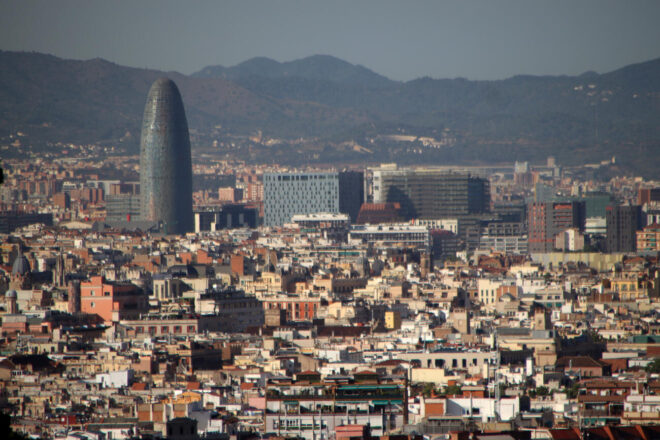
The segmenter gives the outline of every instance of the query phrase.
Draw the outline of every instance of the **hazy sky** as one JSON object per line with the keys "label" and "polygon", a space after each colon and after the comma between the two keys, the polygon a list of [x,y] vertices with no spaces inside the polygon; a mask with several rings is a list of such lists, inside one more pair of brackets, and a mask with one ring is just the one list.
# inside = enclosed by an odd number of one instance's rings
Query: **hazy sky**
{"label": "hazy sky", "polygon": [[292,1],[288,0],[176,1],[3,0],[0,4],[0,49],[46,52],[65,58],[84,59],[99,57],[124,65],[192,73],[207,65],[233,65],[255,56],[266,56],[283,62],[315,54],[329,54],[366,67],[394,79],[407,80],[422,76],[441,78],[462,76],[471,79],[499,79],[518,74],[578,74],[591,69],[602,73],[633,63],[660,57],[660,1],[554,0],[415,1],[355,0]]}

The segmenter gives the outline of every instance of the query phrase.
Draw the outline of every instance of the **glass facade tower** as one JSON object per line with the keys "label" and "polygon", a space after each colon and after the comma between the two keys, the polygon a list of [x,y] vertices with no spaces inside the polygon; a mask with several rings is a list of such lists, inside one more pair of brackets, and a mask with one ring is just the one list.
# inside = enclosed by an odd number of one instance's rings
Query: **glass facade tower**
{"label": "glass facade tower", "polygon": [[182,100],[178,89],[174,82],[166,78],[162,78],[155,81],[149,92],[144,112],[141,136],[140,171],[140,211],[142,220],[159,222],[164,233],[182,234],[193,230],[192,193],[192,175],[191,152],[188,128]]}

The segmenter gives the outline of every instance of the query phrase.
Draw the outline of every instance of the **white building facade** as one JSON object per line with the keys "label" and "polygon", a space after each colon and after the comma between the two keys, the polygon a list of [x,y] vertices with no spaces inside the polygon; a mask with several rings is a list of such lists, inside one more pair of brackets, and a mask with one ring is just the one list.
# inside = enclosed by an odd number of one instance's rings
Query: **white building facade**
{"label": "white building facade", "polygon": [[332,213],[339,213],[339,173],[266,173],[263,178],[264,188],[264,226],[279,226],[291,221],[292,217],[297,214],[308,214],[321,212]]}

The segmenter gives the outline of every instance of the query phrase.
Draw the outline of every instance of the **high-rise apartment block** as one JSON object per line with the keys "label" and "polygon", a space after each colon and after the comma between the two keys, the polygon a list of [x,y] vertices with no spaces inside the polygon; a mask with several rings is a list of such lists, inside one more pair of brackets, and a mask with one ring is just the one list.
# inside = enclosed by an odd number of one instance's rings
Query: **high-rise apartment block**
{"label": "high-rise apartment block", "polygon": [[641,230],[643,226],[644,217],[642,215],[641,206],[637,205],[623,205],[621,206],[608,206],[606,212],[606,222],[607,226],[606,247],[607,252],[635,252],[637,248],[636,243],[636,231]]}
{"label": "high-rise apartment block", "polygon": [[560,233],[570,228],[576,228],[580,231],[584,231],[586,210],[585,202],[575,201],[569,201],[565,202],[554,202],[530,203],[528,207],[528,244],[530,253],[540,253],[551,252],[555,246],[555,237]]}
{"label": "high-rise apartment block", "polygon": [[652,224],[639,231],[636,232],[636,236],[637,252],[656,252],[660,251],[660,224]]}
{"label": "high-rise apartment block", "polygon": [[418,218],[423,219],[453,218],[468,215],[486,213],[490,211],[490,185],[487,179],[472,176],[468,174],[450,173],[442,170],[428,169],[399,169],[394,166],[383,166],[373,170],[373,203],[399,203],[401,207],[401,215],[406,219]]}
{"label": "high-rise apartment block", "polygon": [[347,172],[319,172],[297,173],[265,173],[263,178],[264,190],[264,225],[269,226],[278,226],[291,221],[292,216],[298,214],[309,214],[321,212],[348,214],[352,220],[356,220],[363,198],[363,173],[351,171]]}
{"label": "high-rise apartment block", "polygon": [[640,188],[638,191],[638,204],[643,206],[644,204],[652,202],[660,202],[660,188]]}

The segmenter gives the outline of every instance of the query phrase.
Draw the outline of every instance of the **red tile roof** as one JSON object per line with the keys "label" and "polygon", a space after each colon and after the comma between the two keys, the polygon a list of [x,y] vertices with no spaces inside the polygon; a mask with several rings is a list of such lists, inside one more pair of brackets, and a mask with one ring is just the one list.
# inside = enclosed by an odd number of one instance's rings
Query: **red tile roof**
{"label": "red tile roof", "polygon": [[580,434],[578,430],[573,428],[574,429],[550,429],[549,432],[552,438],[558,440],[581,440]]}
{"label": "red tile roof", "polygon": [[186,389],[191,390],[195,390],[200,389],[201,385],[200,382],[188,382],[186,388]]}

